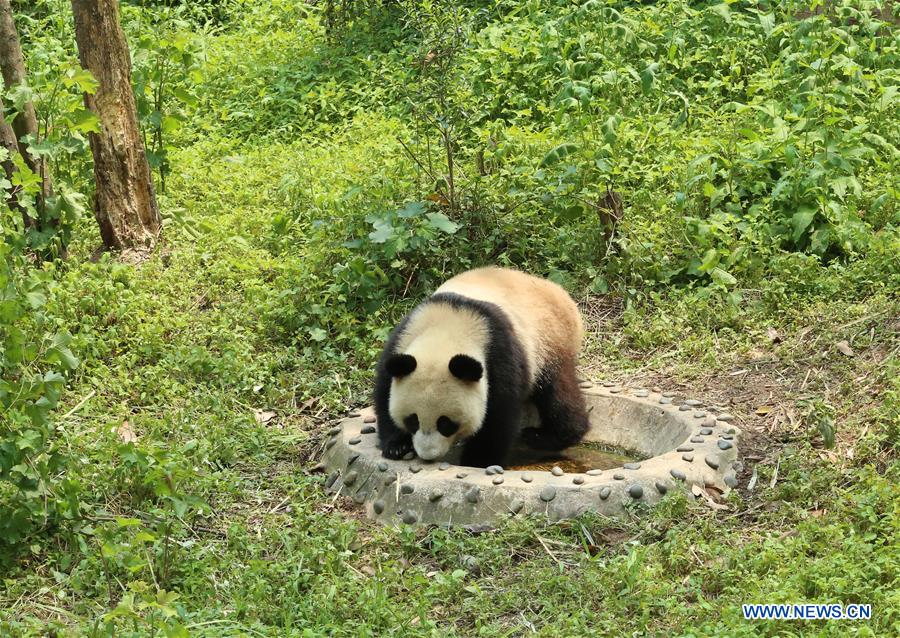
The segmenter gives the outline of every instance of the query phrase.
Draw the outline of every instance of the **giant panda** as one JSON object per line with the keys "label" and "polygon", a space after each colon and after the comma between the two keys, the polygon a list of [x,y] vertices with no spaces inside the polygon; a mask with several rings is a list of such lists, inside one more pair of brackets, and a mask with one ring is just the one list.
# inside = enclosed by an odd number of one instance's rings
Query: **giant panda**
{"label": "giant panda", "polygon": [[[582,339],[582,322],[576,304],[559,285],[512,269],[488,267],[467,271],[448,280],[406,316],[389,335],[377,365],[374,396],[379,442],[384,457],[398,460],[414,449],[419,458],[430,460],[441,458],[457,443],[463,444],[460,462],[464,465],[479,467],[505,463],[516,439],[538,450],[560,450],[579,442],[588,428],[587,410],[576,376],[576,362]],[[539,428],[520,426],[528,403],[536,407],[541,423]]]}

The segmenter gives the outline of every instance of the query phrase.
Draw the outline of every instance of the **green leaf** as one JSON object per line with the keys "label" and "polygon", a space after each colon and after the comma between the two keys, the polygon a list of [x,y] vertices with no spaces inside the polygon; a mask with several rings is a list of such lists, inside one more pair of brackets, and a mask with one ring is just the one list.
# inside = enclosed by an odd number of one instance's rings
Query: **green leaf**
{"label": "green leaf", "polygon": [[87,109],[79,109],[73,114],[72,129],[87,133],[89,132],[100,133],[100,121],[97,115],[93,112]]}
{"label": "green leaf", "polygon": [[799,240],[810,226],[816,214],[816,209],[806,205],[799,207],[798,211],[792,216],[792,227],[793,231],[792,238],[794,242]]}
{"label": "green leaf", "polygon": [[452,221],[443,213],[430,213],[426,216],[430,226],[445,233],[450,234],[456,233],[459,228],[458,224]]}
{"label": "green leaf", "polygon": [[733,286],[737,284],[737,279],[732,275],[726,271],[718,267],[714,267],[710,272],[710,276],[715,283],[728,287]]}
{"label": "green leaf", "polygon": [[578,146],[573,143],[564,143],[559,145],[546,154],[540,164],[541,167],[547,167],[557,163],[566,157],[574,153],[578,150]]}
{"label": "green leaf", "polygon": [[718,264],[721,259],[717,250],[713,248],[709,248],[706,252],[703,257],[700,264],[696,269],[700,272],[708,272]]}
{"label": "green leaf", "polygon": [[27,292],[25,296],[27,301],[32,309],[37,309],[43,307],[46,303],[47,300],[46,295],[38,291]]}
{"label": "green leaf", "polygon": [[426,208],[426,204],[423,202],[410,202],[400,209],[397,212],[398,217],[406,219],[407,218],[411,218],[419,216],[425,212]]}

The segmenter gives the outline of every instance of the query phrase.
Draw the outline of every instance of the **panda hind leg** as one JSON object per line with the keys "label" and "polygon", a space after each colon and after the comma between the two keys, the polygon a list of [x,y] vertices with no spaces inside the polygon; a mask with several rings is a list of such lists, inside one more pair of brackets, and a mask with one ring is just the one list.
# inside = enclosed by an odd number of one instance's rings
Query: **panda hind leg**
{"label": "panda hind leg", "polygon": [[582,440],[589,427],[588,414],[583,394],[580,389],[576,375],[574,360],[559,366],[556,370],[544,374],[533,396],[533,400],[540,416],[541,428],[524,428],[521,438],[524,443],[534,449],[558,451],[576,444]]}

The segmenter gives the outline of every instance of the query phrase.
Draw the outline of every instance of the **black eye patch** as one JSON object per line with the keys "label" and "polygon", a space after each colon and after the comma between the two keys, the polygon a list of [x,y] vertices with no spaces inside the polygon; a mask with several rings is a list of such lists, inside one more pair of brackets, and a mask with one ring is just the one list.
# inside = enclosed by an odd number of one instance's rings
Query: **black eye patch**
{"label": "black eye patch", "polygon": [[456,433],[459,429],[459,424],[444,416],[440,416],[437,421],[437,429],[439,433],[445,437],[449,437]]}
{"label": "black eye patch", "polygon": [[411,414],[404,419],[404,425],[406,429],[410,434],[414,434],[419,428],[419,422],[417,414]]}

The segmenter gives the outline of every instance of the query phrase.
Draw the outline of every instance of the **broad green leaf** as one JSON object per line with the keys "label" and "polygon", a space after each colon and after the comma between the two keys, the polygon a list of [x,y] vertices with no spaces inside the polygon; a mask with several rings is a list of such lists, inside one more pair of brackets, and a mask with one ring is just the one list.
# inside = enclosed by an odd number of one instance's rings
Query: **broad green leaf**
{"label": "broad green leaf", "polygon": [[451,220],[443,213],[430,213],[426,215],[429,222],[429,225],[447,234],[454,234],[459,229],[459,225]]}
{"label": "broad green leaf", "polygon": [[792,216],[792,227],[793,231],[792,238],[795,242],[799,240],[810,226],[816,214],[816,209],[809,206],[804,205],[799,207],[798,211]]}
{"label": "broad green leaf", "polygon": [[100,133],[100,121],[98,117],[94,112],[87,109],[78,109],[73,115],[73,119],[72,128],[78,131]]}
{"label": "broad green leaf", "polygon": [[557,163],[566,157],[574,153],[578,150],[578,146],[573,143],[564,143],[559,145],[546,154],[540,164],[541,167],[547,167]]}
{"label": "broad green leaf", "polygon": [[737,284],[737,279],[732,275],[726,271],[718,267],[714,267],[710,272],[710,275],[713,281],[719,284],[729,287]]}
{"label": "broad green leaf", "polygon": [[416,217],[424,213],[426,209],[426,204],[423,202],[410,202],[396,212],[399,218],[411,218]]}

